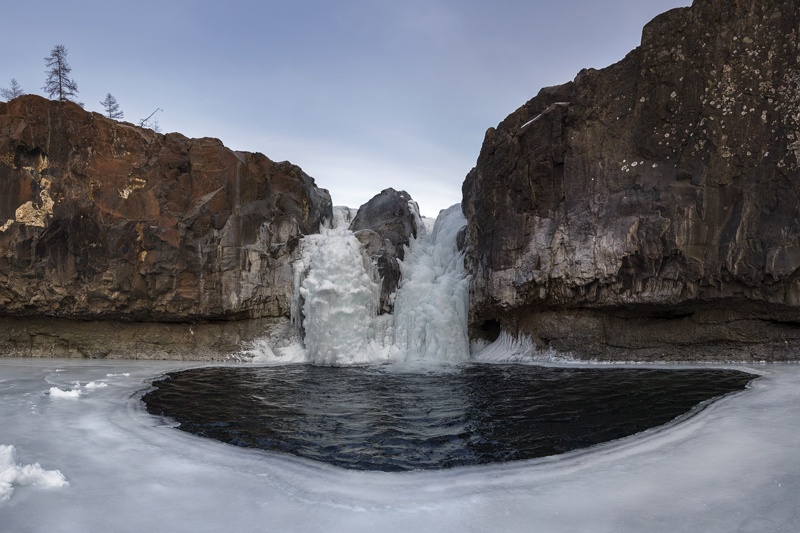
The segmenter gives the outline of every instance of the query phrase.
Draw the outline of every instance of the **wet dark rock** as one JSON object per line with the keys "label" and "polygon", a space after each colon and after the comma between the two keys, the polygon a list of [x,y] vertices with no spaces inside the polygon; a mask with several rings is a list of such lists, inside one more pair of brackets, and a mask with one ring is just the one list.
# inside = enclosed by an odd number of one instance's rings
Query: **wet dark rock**
{"label": "wet dark rock", "polygon": [[382,279],[379,313],[391,312],[393,308],[394,295],[401,277],[398,261],[404,259],[405,249],[410,243],[411,238],[417,238],[419,214],[415,203],[407,192],[390,189],[384,190],[360,207],[349,228],[365,246],[366,253],[376,267],[379,275]]}
{"label": "wet dark rock", "polygon": [[542,89],[538,95],[487,132],[479,158],[463,185],[463,207],[469,223],[465,257],[472,276],[471,328],[474,337],[484,336],[482,325],[500,323],[507,332],[529,334],[538,344],[597,358],[789,358],[800,345],[800,77],[798,70],[800,7],[794,0],[740,1],[696,0],[691,8],[674,9],[654,19],[643,29],[642,44],[618,63],[601,70],[583,70],[571,83]]}

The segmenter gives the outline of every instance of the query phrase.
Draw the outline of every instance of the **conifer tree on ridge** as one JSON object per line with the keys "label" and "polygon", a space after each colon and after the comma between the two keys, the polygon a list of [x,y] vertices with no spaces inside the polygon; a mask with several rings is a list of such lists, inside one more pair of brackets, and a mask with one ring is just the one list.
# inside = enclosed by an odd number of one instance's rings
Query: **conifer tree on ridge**
{"label": "conifer tree on ridge", "polygon": [[124,117],[124,113],[119,109],[119,105],[117,101],[111,94],[112,93],[107,93],[106,98],[100,102],[104,107],[106,116],[110,119],[120,120]]}
{"label": "conifer tree on ridge", "polygon": [[0,89],[0,96],[8,101],[25,94],[22,88],[19,84],[16,79],[12,78],[10,84],[9,88],[4,88]]}
{"label": "conifer tree on ridge", "polygon": [[63,45],[56,45],[52,50],[49,56],[45,58],[45,63],[48,68],[46,81],[43,90],[53,99],[57,98],[60,101],[75,101],[78,91],[77,85],[75,81],[69,77],[71,69],[66,60],[67,50]]}

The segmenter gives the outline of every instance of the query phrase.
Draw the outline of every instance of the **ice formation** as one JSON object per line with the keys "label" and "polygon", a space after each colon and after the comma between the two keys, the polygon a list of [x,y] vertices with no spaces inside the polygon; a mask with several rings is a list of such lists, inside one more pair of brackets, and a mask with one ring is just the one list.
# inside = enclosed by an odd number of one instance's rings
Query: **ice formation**
{"label": "ice formation", "polygon": [[8,501],[13,494],[16,486],[32,486],[46,488],[61,487],[69,485],[66,479],[59,470],[44,470],[39,463],[23,465],[17,463],[15,446],[0,444],[0,503]]}
{"label": "ice formation", "polygon": [[316,237],[310,242],[303,244],[304,257],[302,261],[307,267],[298,292],[302,299],[303,328],[305,335],[305,346],[309,360],[317,364],[365,363],[370,361],[373,352],[371,323],[376,314],[379,287],[365,267],[361,251],[361,244],[352,233],[345,230]]}
{"label": "ice formation", "polygon": [[295,293],[292,308],[292,320],[303,337],[307,360],[318,364],[329,365],[367,363],[374,359],[374,333],[371,325],[376,313],[379,288],[361,252],[361,243],[347,228],[351,215],[347,208],[335,208],[332,227],[323,229],[319,234],[306,236],[301,243],[301,258],[293,265]]}
{"label": "ice formation", "polygon": [[552,347],[540,348],[529,338],[525,336],[513,336],[503,331],[493,343],[486,345],[476,345],[472,347],[472,361],[480,363],[498,363],[502,364],[515,363],[573,363],[579,361],[569,354],[559,352]]}
{"label": "ice formation", "polygon": [[[335,208],[333,226],[315,235],[306,236],[301,243],[301,258],[294,265],[295,291],[291,317],[299,334],[304,340],[306,362],[324,365],[333,365],[409,361],[458,362],[469,358],[469,345],[466,328],[468,281],[461,254],[456,243],[458,232],[466,223],[459,203],[442,212],[429,233],[422,222],[418,237],[412,241],[401,267],[402,277],[395,301],[395,313],[391,316],[376,316],[380,287],[375,268],[363,254],[360,241],[346,228],[352,213],[344,208]],[[270,346],[262,346],[261,361],[280,357]]]}
{"label": "ice formation", "polygon": [[419,361],[426,360],[445,362],[465,361],[469,356],[469,344],[467,331],[468,278],[463,262],[463,254],[457,249],[457,233],[467,224],[459,203],[440,213],[431,233],[413,242],[409,253],[401,264],[402,278],[395,303],[394,322],[393,352],[396,359]]}
{"label": "ice formation", "polygon": [[80,389],[64,390],[57,387],[51,387],[49,391],[50,397],[56,399],[76,399],[80,397],[82,393],[81,393]]}
{"label": "ice formation", "polygon": [[[714,403],[685,421],[579,452],[537,460],[435,471],[396,473],[350,471],[286,455],[241,448],[187,434],[146,413],[136,400],[152,380],[168,371],[195,366],[192,362],[0,359],[0,440],[16,447],[17,457],[0,462],[4,467],[36,464],[63,472],[70,485],[46,490],[27,485],[15,474],[13,497],[0,504],[0,531],[61,532],[110,531],[292,531],[469,532],[488,531],[521,532],[661,532],[800,531],[797,496],[800,492],[800,463],[797,432],[800,421],[800,365],[768,365],[754,368],[764,375],[747,390]],[[88,391],[76,402],[51,400],[46,393],[51,386],[67,389],[75,382],[107,381],[109,387]]]}

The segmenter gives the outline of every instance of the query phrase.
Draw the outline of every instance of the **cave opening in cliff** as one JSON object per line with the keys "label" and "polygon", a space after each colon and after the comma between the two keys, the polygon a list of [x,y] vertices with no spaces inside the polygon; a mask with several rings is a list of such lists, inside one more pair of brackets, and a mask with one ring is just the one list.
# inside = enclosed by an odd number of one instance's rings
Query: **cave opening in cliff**
{"label": "cave opening in cliff", "polygon": [[502,327],[499,321],[495,319],[490,319],[483,322],[480,327],[480,331],[485,339],[490,342],[496,341],[499,337],[502,331]]}

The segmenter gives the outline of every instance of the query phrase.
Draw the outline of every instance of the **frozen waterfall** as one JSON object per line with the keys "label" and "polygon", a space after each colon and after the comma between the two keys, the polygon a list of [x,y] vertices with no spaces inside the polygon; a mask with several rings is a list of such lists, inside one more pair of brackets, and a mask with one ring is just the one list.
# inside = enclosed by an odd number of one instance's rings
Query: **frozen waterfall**
{"label": "frozen waterfall", "polygon": [[308,261],[310,268],[300,286],[299,293],[303,300],[302,310],[304,318],[303,325],[307,357],[316,364],[361,363],[371,361],[370,326],[375,315],[378,292],[378,285],[365,269],[360,251],[360,243],[349,231],[329,235],[314,246]]}
{"label": "frozen waterfall", "polygon": [[429,233],[421,223],[417,239],[413,239],[401,264],[401,281],[396,294],[394,314],[389,316],[377,316],[380,283],[375,268],[362,252],[362,245],[347,227],[351,214],[346,208],[335,208],[333,227],[323,229],[322,233],[305,237],[301,244],[301,257],[294,265],[294,296],[291,319],[304,342],[305,360],[313,364],[338,365],[409,361],[450,362],[466,361],[470,354],[466,327],[468,298],[468,279],[456,241],[458,232],[467,223],[458,204],[442,212]]}
{"label": "frozen waterfall", "polygon": [[402,278],[395,302],[393,347],[398,360],[425,360],[453,362],[466,360],[469,355],[469,344],[467,330],[468,278],[463,262],[463,254],[458,250],[457,241],[458,232],[467,224],[459,203],[440,213],[431,233],[412,243],[410,251],[401,265]]}

